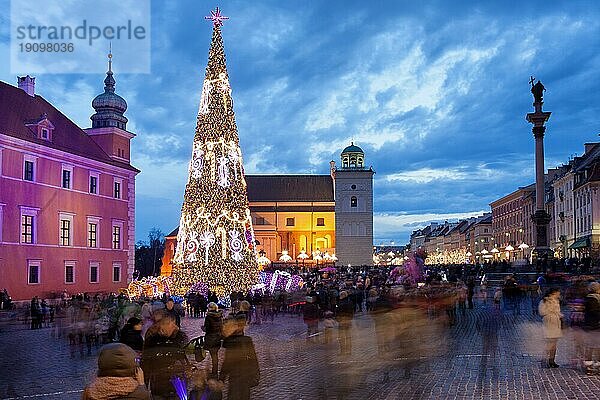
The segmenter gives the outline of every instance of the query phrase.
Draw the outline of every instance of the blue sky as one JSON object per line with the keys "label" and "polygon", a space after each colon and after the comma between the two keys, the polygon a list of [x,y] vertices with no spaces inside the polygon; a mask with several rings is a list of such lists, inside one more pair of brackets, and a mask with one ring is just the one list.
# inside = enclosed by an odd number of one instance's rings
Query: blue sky
{"label": "blue sky", "polygon": [[[142,171],[137,180],[137,240],[145,239],[150,228],[156,226],[168,233],[178,222],[212,26],[202,18],[218,5],[230,19],[222,29],[244,162],[247,173],[328,173],[329,160],[339,160],[339,151],[352,140],[366,151],[367,162],[375,169],[375,243],[406,242],[411,231],[432,221],[464,217],[489,210],[489,202],[533,181],[533,136],[524,115],[532,110],[528,81],[530,74],[540,78],[546,87],[544,110],[552,111],[545,142],[547,167],[557,166],[583,151],[583,142],[598,141],[600,106],[600,4],[595,1],[345,1],[194,1],[152,1],[151,45],[151,74],[119,74],[117,49],[113,60],[118,93],[128,101],[128,129],[138,134],[133,142],[132,163]],[[102,91],[102,74],[37,74],[36,90],[81,126],[88,127],[92,98]],[[7,11],[0,14],[0,60],[8,60],[9,23]],[[0,80],[14,84],[16,78],[5,61],[0,64]],[[0,0],[0,10],[9,10],[10,2]]]}

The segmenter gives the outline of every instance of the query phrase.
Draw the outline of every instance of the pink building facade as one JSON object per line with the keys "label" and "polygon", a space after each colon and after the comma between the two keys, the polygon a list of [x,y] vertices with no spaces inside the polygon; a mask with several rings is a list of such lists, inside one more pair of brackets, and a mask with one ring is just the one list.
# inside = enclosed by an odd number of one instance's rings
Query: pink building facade
{"label": "pink building facade", "polygon": [[129,163],[130,141],[135,135],[126,130],[125,101],[114,93],[115,82],[109,66],[104,92],[95,98],[92,104],[96,112],[92,117],[92,128],[83,130],[35,92],[35,79],[28,76],[19,78],[18,87],[0,82],[0,289],[6,288],[14,300],[29,299],[34,296],[47,297],[66,291],[70,293],[116,292],[126,287],[134,272],[135,178],[139,171]]}

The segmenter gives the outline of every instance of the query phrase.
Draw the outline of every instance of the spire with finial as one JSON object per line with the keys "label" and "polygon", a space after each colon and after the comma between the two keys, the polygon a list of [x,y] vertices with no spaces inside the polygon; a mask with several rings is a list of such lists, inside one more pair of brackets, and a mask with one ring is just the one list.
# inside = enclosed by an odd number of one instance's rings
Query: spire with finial
{"label": "spire with finial", "polygon": [[104,92],[94,98],[91,105],[95,109],[96,113],[91,116],[92,124],[92,128],[111,127],[115,127],[126,130],[127,118],[123,115],[127,108],[127,103],[123,98],[115,93],[115,88],[116,82],[113,76],[112,65],[112,43],[110,43],[108,56],[108,69],[104,83]]}
{"label": "spire with finial", "polygon": [[105,87],[105,92],[109,92],[114,93],[115,89],[115,86],[116,82],[113,76],[112,67],[112,43],[110,43],[109,51],[108,56],[108,67],[107,76],[104,81]]}

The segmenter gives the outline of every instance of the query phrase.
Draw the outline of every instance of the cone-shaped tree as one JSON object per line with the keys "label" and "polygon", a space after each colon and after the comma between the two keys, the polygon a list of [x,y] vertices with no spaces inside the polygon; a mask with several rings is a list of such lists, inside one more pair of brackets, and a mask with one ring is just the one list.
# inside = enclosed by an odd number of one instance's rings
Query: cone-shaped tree
{"label": "cone-shaped tree", "polygon": [[189,175],[185,191],[174,262],[172,291],[182,295],[195,283],[204,282],[222,298],[233,291],[245,291],[258,280],[258,269],[252,224],[247,196],[247,190],[232,100],[220,27],[222,18],[218,9],[213,14],[213,33],[193,144],[192,157],[189,166]]}

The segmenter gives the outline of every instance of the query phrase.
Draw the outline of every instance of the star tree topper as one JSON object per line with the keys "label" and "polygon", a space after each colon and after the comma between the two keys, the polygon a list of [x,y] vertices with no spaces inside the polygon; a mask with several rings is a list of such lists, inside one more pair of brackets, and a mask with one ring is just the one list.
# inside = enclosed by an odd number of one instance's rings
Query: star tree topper
{"label": "star tree topper", "polygon": [[209,16],[205,16],[206,21],[207,20],[212,20],[213,24],[215,27],[222,26],[224,20],[228,20],[230,18],[221,14],[219,7],[215,7],[217,8],[213,12],[211,9],[211,15]]}

